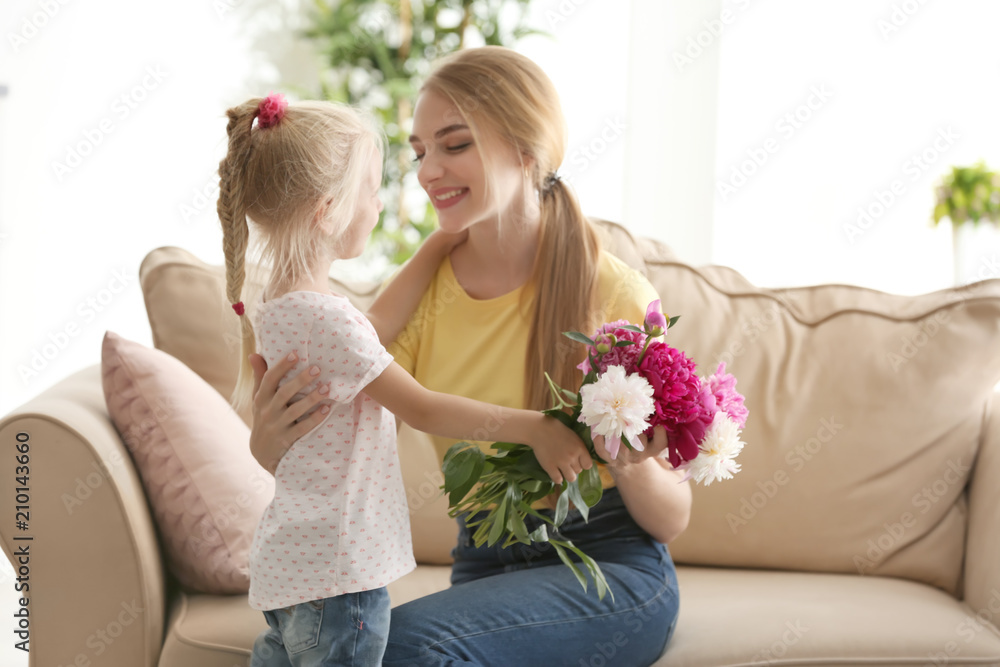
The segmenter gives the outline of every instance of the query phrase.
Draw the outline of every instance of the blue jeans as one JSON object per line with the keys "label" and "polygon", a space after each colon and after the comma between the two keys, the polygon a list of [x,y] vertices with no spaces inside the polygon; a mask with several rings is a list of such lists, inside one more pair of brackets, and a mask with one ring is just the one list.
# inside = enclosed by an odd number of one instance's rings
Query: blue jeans
{"label": "blue jeans", "polygon": [[385,587],[362,592],[350,593],[263,612],[270,627],[259,635],[255,642],[250,663],[251,667],[316,667],[343,666],[374,667],[380,665],[387,639],[390,617],[390,599]]}
{"label": "blue jeans", "polygon": [[[599,504],[591,510],[589,524],[573,509],[559,532],[599,563],[615,597],[599,600],[590,580],[587,593],[549,545],[476,548],[462,518],[458,545],[453,553],[452,587],[392,609],[392,622],[383,664],[387,667],[425,667],[467,665],[509,667],[557,667],[648,666],[657,660],[674,632],[679,606],[675,568],[665,546],[653,540],[629,515],[617,489],[607,489]],[[529,516],[529,532],[541,521]]]}

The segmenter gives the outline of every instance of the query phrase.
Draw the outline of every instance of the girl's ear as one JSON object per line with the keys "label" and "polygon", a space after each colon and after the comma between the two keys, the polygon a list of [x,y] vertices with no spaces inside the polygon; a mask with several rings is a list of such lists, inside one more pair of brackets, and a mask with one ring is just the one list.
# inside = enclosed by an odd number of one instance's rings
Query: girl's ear
{"label": "girl's ear", "polygon": [[332,222],[328,217],[328,213],[333,203],[333,198],[331,197],[321,204],[317,209],[314,215],[313,222],[315,226],[328,235],[333,233]]}

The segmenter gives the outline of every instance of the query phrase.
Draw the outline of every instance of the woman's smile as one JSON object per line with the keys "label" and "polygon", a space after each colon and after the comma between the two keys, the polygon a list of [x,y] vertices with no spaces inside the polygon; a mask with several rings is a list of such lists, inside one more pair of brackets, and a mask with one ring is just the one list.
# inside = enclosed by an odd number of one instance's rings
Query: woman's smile
{"label": "woman's smile", "polygon": [[447,188],[435,188],[428,193],[435,208],[440,209],[451,207],[465,199],[469,192],[468,188],[445,187]]}

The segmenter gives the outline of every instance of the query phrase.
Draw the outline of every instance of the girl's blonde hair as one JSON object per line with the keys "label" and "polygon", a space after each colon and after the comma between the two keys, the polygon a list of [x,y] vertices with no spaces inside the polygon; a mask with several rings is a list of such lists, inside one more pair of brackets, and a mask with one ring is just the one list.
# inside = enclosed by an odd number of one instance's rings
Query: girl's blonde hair
{"label": "girl's blonde hair", "polygon": [[[454,103],[481,148],[484,133],[512,146],[525,170],[526,192],[539,192],[541,231],[531,280],[536,289],[525,369],[525,408],[540,410],[551,406],[551,398],[543,372],[547,372],[559,385],[567,388],[578,387],[583,374],[574,367],[583,359],[583,346],[571,343],[561,332],[575,330],[589,333],[596,325],[594,303],[600,245],[596,229],[583,213],[573,191],[554,175],[565,156],[567,131],[557,93],[549,77],[531,59],[503,47],[488,46],[460,51],[443,59],[420,90],[432,90]],[[489,183],[492,159],[489,151],[480,149]]]}
{"label": "girl's blonde hair", "polygon": [[[243,300],[247,252],[251,237],[247,219],[253,222],[256,261],[270,268],[269,284],[287,291],[309,277],[317,261],[335,251],[340,234],[353,219],[371,159],[382,159],[385,143],[384,135],[370,116],[346,105],[317,101],[290,103],[278,123],[262,129],[255,121],[262,98],[255,98],[228,110],[228,153],[219,165],[220,187],[217,209],[223,232],[223,244],[226,266],[226,296],[233,305]],[[240,370],[230,405],[240,412],[252,401],[253,373],[247,356],[257,350],[250,311],[244,304],[245,314],[240,317],[241,331]],[[330,240],[316,232],[316,216],[321,213],[337,226]]]}

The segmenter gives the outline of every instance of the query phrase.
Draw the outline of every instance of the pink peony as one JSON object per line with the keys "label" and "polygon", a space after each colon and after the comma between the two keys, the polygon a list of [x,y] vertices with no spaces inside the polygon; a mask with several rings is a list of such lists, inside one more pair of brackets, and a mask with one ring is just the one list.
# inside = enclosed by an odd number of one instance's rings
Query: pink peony
{"label": "pink peony", "polygon": [[660,341],[654,341],[649,346],[638,370],[654,389],[655,412],[649,419],[651,426],[644,434],[651,439],[654,426],[664,426],[668,439],[668,459],[675,468],[699,455],[699,446],[717,411],[715,396],[695,373],[696,364],[682,352]]}
{"label": "pink peony", "polygon": [[600,354],[592,347],[588,347],[588,357],[582,363],[577,366],[586,375],[591,371],[590,356],[596,357],[598,374],[604,374],[609,366],[622,366],[628,375],[636,371],[636,363],[646,341],[646,334],[620,328],[621,326],[630,324],[626,319],[604,324],[591,338],[596,340],[601,334],[612,334],[620,341],[633,341],[633,345],[615,347],[605,354]]}
{"label": "pink peony", "polygon": [[715,399],[718,409],[726,413],[736,424],[740,429],[744,428],[748,414],[748,410],[744,405],[744,397],[736,391],[735,387],[737,380],[733,375],[725,372],[725,362],[721,362],[713,375],[706,378],[706,382]]}

